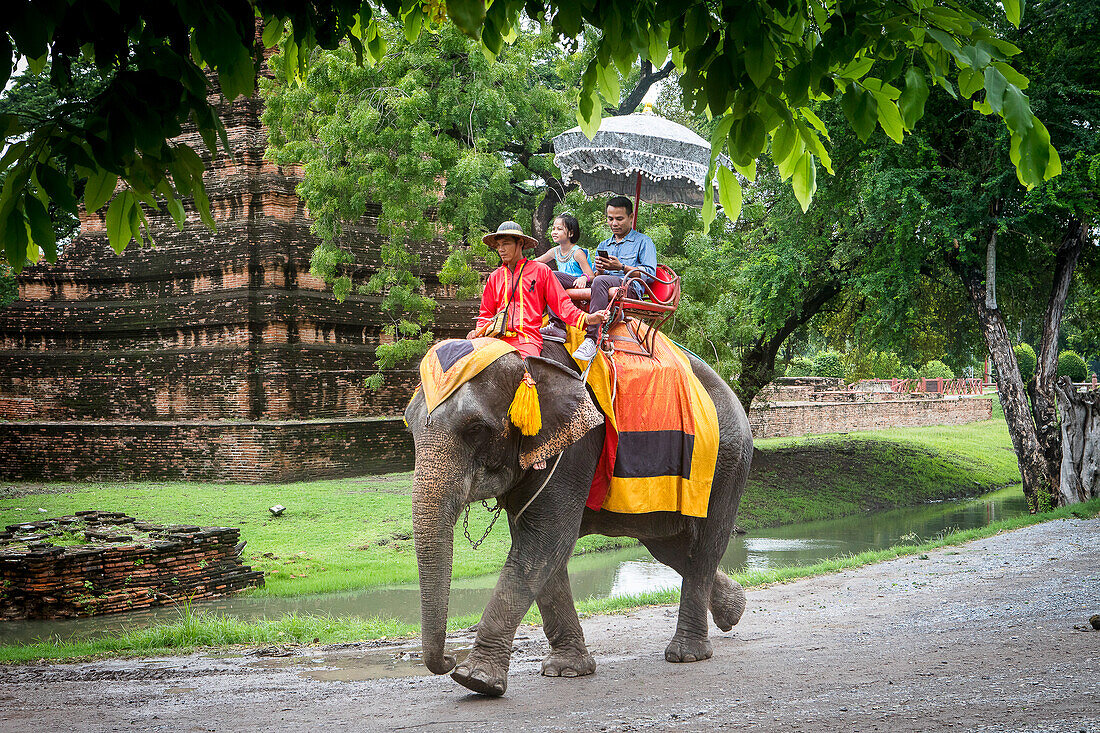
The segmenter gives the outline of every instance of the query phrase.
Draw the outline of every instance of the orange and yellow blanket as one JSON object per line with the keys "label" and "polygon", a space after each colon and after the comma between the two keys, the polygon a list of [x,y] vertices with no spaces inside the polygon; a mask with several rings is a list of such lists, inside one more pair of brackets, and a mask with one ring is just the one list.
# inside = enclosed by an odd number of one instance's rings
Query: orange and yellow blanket
{"label": "orange and yellow blanket", "polygon": [[[605,417],[606,440],[587,503],[588,508],[624,513],[667,511],[705,518],[718,450],[717,416],[713,401],[695,376],[683,351],[663,335],[657,334],[654,358],[616,351],[611,359],[599,353],[586,379]],[[516,348],[498,339],[480,338],[472,340],[454,339],[434,344],[420,364],[421,384],[429,413],[493,361]],[[572,353],[584,337],[584,332],[569,327],[569,348]],[[620,324],[610,331],[613,338],[627,337],[626,326]]]}
{"label": "orange and yellow blanket", "polygon": [[[686,354],[663,334],[657,333],[653,359],[616,350],[610,360],[602,352],[593,363],[587,380],[605,417],[607,436],[587,504],[590,509],[627,513],[666,511],[697,517],[706,517],[717,457],[719,434],[714,403],[693,372]],[[580,343],[584,332],[569,328],[568,347],[571,353]],[[629,333],[625,325],[619,324],[611,329],[612,338],[627,338]]]}

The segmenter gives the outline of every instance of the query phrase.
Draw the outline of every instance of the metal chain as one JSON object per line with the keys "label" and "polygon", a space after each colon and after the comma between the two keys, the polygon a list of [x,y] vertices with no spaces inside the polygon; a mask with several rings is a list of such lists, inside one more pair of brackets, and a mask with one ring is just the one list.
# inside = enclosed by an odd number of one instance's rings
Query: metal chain
{"label": "metal chain", "polygon": [[463,518],[463,530],[465,538],[471,543],[472,548],[476,550],[484,541],[488,536],[500,515],[503,509],[503,505],[498,502],[495,509],[490,509],[487,500],[482,500],[482,504],[486,510],[494,513],[493,517],[481,538],[475,542],[469,534],[468,522],[470,507],[469,503],[465,508],[465,512]]}

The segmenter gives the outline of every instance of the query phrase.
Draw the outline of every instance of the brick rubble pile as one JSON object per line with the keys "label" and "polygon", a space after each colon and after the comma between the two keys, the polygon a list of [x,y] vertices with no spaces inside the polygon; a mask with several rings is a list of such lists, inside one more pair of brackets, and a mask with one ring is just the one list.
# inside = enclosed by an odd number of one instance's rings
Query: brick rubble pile
{"label": "brick rubble pile", "polygon": [[[122,513],[89,511],[70,516],[11,525],[0,533],[0,619],[48,619],[96,615],[211,598],[264,584],[263,574],[243,564],[240,557],[243,546],[237,528],[160,525],[139,521]],[[81,536],[87,544],[57,546],[50,541]]]}

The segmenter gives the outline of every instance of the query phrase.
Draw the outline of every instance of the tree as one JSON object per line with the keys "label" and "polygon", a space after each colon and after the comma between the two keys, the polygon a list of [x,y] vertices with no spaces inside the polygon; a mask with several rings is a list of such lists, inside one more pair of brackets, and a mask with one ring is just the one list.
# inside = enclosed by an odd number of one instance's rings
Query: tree
{"label": "tree", "polygon": [[[1066,173],[1027,192],[1017,186],[1004,163],[1020,154],[1018,146],[997,127],[981,122],[965,126],[958,124],[954,103],[939,93],[929,97],[927,116],[940,122],[926,126],[902,146],[879,146],[868,181],[890,181],[888,186],[865,186],[859,196],[884,226],[888,244],[902,256],[949,268],[962,283],[997,371],[999,392],[1020,466],[1025,494],[1034,509],[1057,502],[1061,448],[1053,390],[1061,321],[1077,266],[1096,267],[1092,249],[1085,244],[1095,238],[1100,184],[1095,163],[1100,148],[1095,129],[1100,122],[1096,69],[1100,61],[1095,42],[1097,2],[1033,4],[1033,23],[1023,26],[1014,39],[1022,47],[1021,68],[1045,83],[1035,95],[1036,108],[1055,121],[1050,134],[1067,159]],[[1008,326],[1014,310],[1031,309],[1041,324],[1035,380],[1026,384],[1020,375]],[[976,89],[964,85],[963,94],[970,97]]]}
{"label": "tree", "polygon": [[[1052,2],[1034,6],[1034,21],[1014,38],[1025,50],[1020,66],[1046,84],[1035,94],[1037,108],[1059,122],[1051,130],[1068,160],[1066,174],[1028,191],[1020,187],[1009,163],[1021,150],[1005,130],[987,119],[967,120],[959,115],[958,103],[943,90],[934,90],[927,101],[926,125],[896,146],[877,135],[865,143],[839,126],[832,140],[836,175],[825,180],[813,207],[804,217],[790,201],[790,192],[771,181],[772,169],[764,168],[746,200],[764,212],[737,222],[748,249],[740,288],[757,328],[755,341],[743,354],[737,394],[746,402],[774,373],[775,356],[788,337],[812,323],[820,330],[835,322],[837,338],[854,339],[859,349],[896,344],[932,313],[949,311],[960,328],[947,342],[965,344],[980,333],[993,359],[1028,498],[1034,508],[1050,504],[1061,450],[1050,389],[1059,338],[1057,329],[1080,258],[1087,273],[1095,269],[1094,252],[1084,244],[1095,240],[1098,170],[1096,126],[1100,125],[1095,70],[1100,64],[1095,43],[1096,3],[1066,5]],[[1039,375],[1029,392],[1016,367],[1009,334],[1034,321],[1040,336]],[[961,90],[978,108],[991,103],[972,80]],[[823,120],[840,113],[831,102],[817,109]],[[932,344],[925,358],[943,353]],[[1003,297],[986,300],[999,289]],[[972,366],[959,358],[958,367]]]}
{"label": "tree", "polygon": [[0,262],[0,308],[6,307],[18,298],[18,286],[16,280],[12,275],[9,267],[6,262]]}
{"label": "tree", "polygon": [[833,351],[825,351],[816,355],[813,360],[813,375],[823,377],[842,378],[845,371],[842,358],[840,353]]}
{"label": "tree", "polygon": [[[1032,187],[1058,173],[1060,160],[1022,90],[1027,81],[1006,62],[1018,49],[994,35],[987,20],[954,1],[906,0],[884,5],[845,0],[806,4],[769,0],[712,7],[704,2],[674,4],[649,0],[623,5],[566,0],[449,0],[384,0],[384,13],[401,22],[410,40],[438,23],[450,22],[495,56],[529,19],[548,22],[560,39],[578,39],[586,23],[601,31],[578,91],[578,118],[591,134],[603,112],[601,97],[617,108],[620,81],[640,58],[652,69],[662,69],[669,59],[679,70],[685,108],[715,116],[714,155],[728,149],[738,170],[749,174],[768,145],[805,209],[816,190],[817,163],[832,169],[824,144],[829,133],[812,109],[820,99],[840,98],[848,122],[864,140],[877,125],[897,140],[920,119],[930,86],[986,91],[984,111],[1002,118],[1013,139],[1013,160],[1021,183]],[[299,81],[314,47],[334,50],[343,40],[368,63],[384,58],[386,47],[379,9],[363,0],[333,0],[294,6],[272,0],[107,4],[84,0],[27,0],[0,17],[0,45],[13,63],[0,67],[0,82],[6,83],[17,62],[26,58],[37,71],[50,62],[50,84],[63,91],[73,85],[73,68],[82,60],[93,64],[111,81],[88,105],[81,125],[67,108],[31,125],[10,116],[0,117],[0,128],[9,146],[0,163],[6,175],[0,198],[0,236],[8,262],[18,271],[39,246],[51,262],[56,256],[48,203],[76,214],[75,181],[87,181],[83,203],[92,212],[109,202],[106,227],[112,246],[121,251],[133,239],[144,242],[145,208],[165,205],[180,225],[185,218],[183,199],[189,197],[202,220],[213,226],[202,182],[203,160],[187,146],[169,142],[188,122],[197,128],[212,155],[224,131],[207,98],[208,82],[203,67],[217,74],[222,92],[229,100],[253,91],[261,48],[279,45],[288,74]],[[721,166],[717,173],[726,212],[734,219],[741,183]],[[1003,7],[1013,25],[1021,24],[1023,0],[1005,0]],[[712,221],[716,206],[708,199],[703,221]],[[868,76],[876,61],[882,64],[883,74]],[[890,84],[905,72],[904,89]],[[256,43],[256,23],[262,24],[261,44]]]}
{"label": "tree", "polygon": [[[384,370],[403,359],[423,352],[432,341],[430,325],[436,302],[424,296],[418,262],[407,246],[411,242],[436,240],[453,250],[440,279],[460,286],[460,295],[470,297],[479,280],[470,258],[489,254],[477,234],[505,220],[529,220],[547,190],[530,182],[549,172],[549,161],[537,152],[551,129],[563,127],[568,111],[561,72],[569,63],[563,50],[548,42],[548,34],[522,34],[493,61],[450,25],[407,41],[405,30],[393,23],[380,22],[381,37],[389,51],[376,65],[359,65],[352,47],[314,51],[301,84],[295,82],[282,56],[273,57],[274,79],[262,82],[269,139],[268,155],[281,164],[301,164],[303,176],[297,190],[313,217],[313,231],[323,239],[312,257],[311,270],[331,284],[339,301],[352,291],[385,294],[380,309],[392,319],[386,331],[395,341],[378,346],[376,384]],[[345,225],[360,220],[368,203],[378,203],[383,265],[368,281],[352,283],[353,263],[341,244]],[[466,241],[473,243],[469,253],[456,247]]]}
{"label": "tree", "polygon": [[1022,343],[1017,345],[1013,348],[1021,378],[1024,383],[1029,382],[1034,376],[1036,372],[1037,362],[1037,358],[1033,347],[1026,343]]}
{"label": "tree", "polygon": [[1063,449],[1058,492],[1060,503],[1066,504],[1086,501],[1100,496],[1100,391],[1094,390],[1084,393],[1078,392],[1068,377],[1064,376],[1054,382],[1063,440]]}
{"label": "tree", "polygon": [[945,364],[939,360],[932,360],[921,367],[918,372],[921,377],[928,379],[953,379],[955,376],[954,372]]}
{"label": "tree", "polygon": [[[459,285],[459,295],[470,295],[480,281],[472,262],[489,254],[479,236],[505,220],[530,221],[537,237],[543,237],[567,191],[551,161],[551,135],[568,127],[573,114],[569,93],[579,81],[583,55],[569,53],[555,41],[548,25],[518,34],[493,60],[484,56],[475,44],[450,25],[414,37],[395,23],[378,21],[382,39],[389,51],[373,66],[359,64],[351,47],[314,51],[301,84],[295,82],[283,56],[272,57],[273,79],[262,80],[270,158],[281,164],[300,164],[304,175],[297,189],[313,218],[313,231],[323,239],[312,258],[312,271],[332,284],[338,300],[351,291],[385,294],[380,307],[392,320],[386,331],[395,341],[379,346],[377,384],[383,371],[399,361],[422,353],[433,338],[428,329],[436,303],[423,295],[419,267],[407,244],[435,240],[452,250],[440,276],[444,283]],[[383,266],[366,281],[353,283],[354,265],[341,245],[345,226],[361,219],[368,203],[378,204]],[[624,80],[626,104],[635,104],[662,74],[641,67]]]}
{"label": "tree", "polygon": [[813,369],[813,361],[806,357],[794,357],[786,369],[785,376],[790,377],[803,377],[810,376]]}

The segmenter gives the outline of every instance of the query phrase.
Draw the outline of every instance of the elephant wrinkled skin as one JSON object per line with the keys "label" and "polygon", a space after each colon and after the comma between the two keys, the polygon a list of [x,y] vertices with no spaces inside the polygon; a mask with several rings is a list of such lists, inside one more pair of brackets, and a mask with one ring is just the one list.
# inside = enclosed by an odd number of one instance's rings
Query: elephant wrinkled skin
{"label": "elephant wrinkled skin", "polygon": [[[721,439],[706,519],[665,512],[631,515],[589,510],[584,506],[604,440],[603,420],[561,344],[547,344],[542,359],[528,359],[529,368],[538,384],[543,425],[537,436],[524,437],[508,419],[508,409],[524,371],[520,357],[513,353],[496,360],[434,410],[429,421],[422,392],[413,399],[405,413],[416,449],[413,503],[414,538],[420,576],[423,660],[436,675],[451,672],[456,682],[485,695],[501,695],[505,692],[512,644],[517,627],[533,602],[538,604],[551,650],[542,667],[544,675],[573,677],[594,673],[596,663],[587,649],[570,590],[566,564],[580,535],[595,534],[636,537],[660,560],[683,576],[679,615],[674,635],[664,654],[669,662],[692,662],[711,657],[707,621],[708,608],[720,630],[730,630],[746,608],[743,589],[717,568],[730,538],[753,451],[746,413],[728,385],[704,363],[691,356],[692,368],[715,403]],[[474,649],[459,666],[444,650],[455,524],[460,513],[470,502],[496,496],[508,512],[512,546],[492,596],[479,624]],[[515,521],[515,517],[537,491],[555,462],[538,471],[529,467],[540,461],[565,452],[549,483]]]}

